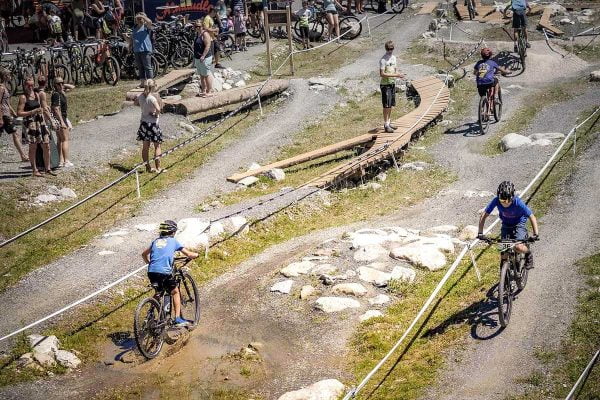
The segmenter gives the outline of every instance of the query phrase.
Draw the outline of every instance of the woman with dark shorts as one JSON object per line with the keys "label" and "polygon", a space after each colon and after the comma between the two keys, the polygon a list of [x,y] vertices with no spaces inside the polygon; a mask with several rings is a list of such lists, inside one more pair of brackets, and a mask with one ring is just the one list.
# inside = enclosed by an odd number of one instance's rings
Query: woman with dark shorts
{"label": "woman with dark shorts", "polygon": [[5,87],[5,83],[9,78],[10,73],[5,68],[0,68],[0,135],[4,132],[12,136],[13,143],[19,154],[23,162],[29,161],[21,146],[20,139],[16,134],[17,130],[13,123],[13,118],[16,114],[10,104],[10,91]]}
{"label": "woman with dark shorts", "polygon": [[162,133],[158,123],[162,105],[160,97],[156,92],[156,84],[154,80],[149,79],[144,82],[144,90],[142,94],[135,99],[135,104],[140,106],[142,110],[140,124],[137,135],[137,140],[143,142],[142,153],[143,160],[146,165],[146,171],[159,173],[164,171],[160,168],[160,159],[155,160],[156,169],[152,168],[149,163],[149,149],[151,142],[154,146],[155,150],[155,157],[161,156],[161,149],[160,144],[163,142]]}
{"label": "woman with dark shorts", "polygon": [[334,30],[338,43],[339,41],[340,32],[339,21],[339,17],[337,7],[342,8],[341,4],[336,0],[323,0],[323,8],[326,13],[326,17],[328,24],[328,41],[332,41],[332,34]]}

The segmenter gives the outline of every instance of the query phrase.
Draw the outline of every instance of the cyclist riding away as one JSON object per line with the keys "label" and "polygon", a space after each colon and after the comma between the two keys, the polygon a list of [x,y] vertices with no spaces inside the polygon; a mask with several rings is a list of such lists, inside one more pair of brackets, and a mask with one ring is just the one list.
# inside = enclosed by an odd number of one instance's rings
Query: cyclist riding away
{"label": "cyclist riding away", "polygon": [[514,52],[518,52],[517,43],[517,34],[518,30],[522,29],[526,44],[527,49],[531,47],[528,41],[527,32],[527,21],[526,12],[532,12],[527,0],[511,0],[511,8],[513,12],[512,26],[514,30]]}
{"label": "cyclist riding away", "polygon": [[[478,239],[483,240],[487,240],[483,232],[486,219],[497,206],[499,215],[502,222],[501,235],[501,239],[511,239],[521,241],[526,241],[528,234],[526,223],[528,219],[531,223],[533,231],[533,240],[539,240],[537,220],[532,212],[528,207],[515,193],[514,185],[508,181],[504,181],[499,186],[497,190],[497,196],[489,203],[481,217],[479,222]],[[533,268],[533,254],[525,243],[520,243],[515,246],[515,250],[519,253],[525,253],[525,266],[528,270]]]}
{"label": "cyclist riding away", "polygon": [[177,287],[177,282],[172,274],[173,270],[174,257],[175,251],[180,251],[187,257],[192,259],[198,257],[198,253],[189,250],[184,247],[173,237],[177,230],[177,224],[173,221],[167,220],[160,224],[159,229],[160,237],[154,240],[151,244],[142,254],[143,259],[148,265],[148,277],[151,283],[158,285],[158,290],[166,289],[170,291],[174,307],[175,325],[182,327],[190,323],[181,317],[181,303],[179,291]]}
{"label": "cyclist riding away", "polygon": [[487,91],[489,88],[493,88],[492,98],[496,100],[499,86],[498,80],[495,75],[498,71],[504,76],[510,74],[510,71],[505,68],[500,66],[493,60],[491,58],[493,54],[491,48],[483,48],[481,51],[481,55],[482,59],[477,62],[474,67],[474,71],[478,92],[480,96],[486,96]]}

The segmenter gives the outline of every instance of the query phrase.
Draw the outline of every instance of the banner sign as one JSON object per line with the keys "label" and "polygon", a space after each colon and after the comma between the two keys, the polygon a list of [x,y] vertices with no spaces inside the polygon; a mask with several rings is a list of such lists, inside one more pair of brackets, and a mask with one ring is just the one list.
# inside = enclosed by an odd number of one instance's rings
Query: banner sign
{"label": "banner sign", "polygon": [[190,19],[194,20],[202,17],[207,14],[212,7],[217,4],[217,0],[143,0],[146,13],[151,20],[162,21],[169,21],[169,16],[178,15],[190,14]]}

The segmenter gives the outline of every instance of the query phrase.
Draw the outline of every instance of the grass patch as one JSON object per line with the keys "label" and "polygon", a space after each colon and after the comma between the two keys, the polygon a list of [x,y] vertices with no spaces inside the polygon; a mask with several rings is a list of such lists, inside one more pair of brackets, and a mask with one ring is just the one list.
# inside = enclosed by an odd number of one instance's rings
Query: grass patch
{"label": "grass patch", "polygon": [[600,43],[594,42],[588,44],[575,44],[572,49],[566,45],[562,47],[566,49],[564,50],[572,51],[580,58],[591,63],[600,61]]}

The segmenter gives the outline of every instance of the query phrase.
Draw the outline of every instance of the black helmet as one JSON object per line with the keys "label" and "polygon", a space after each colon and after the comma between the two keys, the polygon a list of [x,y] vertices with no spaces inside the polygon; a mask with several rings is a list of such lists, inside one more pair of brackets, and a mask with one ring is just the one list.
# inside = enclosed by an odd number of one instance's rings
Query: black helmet
{"label": "black helmet", "polygon": [[171,220],[165,220],[164,222],[159,225],[159,232],[161,236],[171,235],[175,233],[177,231],[178,227],[177,228],[177,223]]}
{"label": "black helmet", "polygon": [[509,181],[503,181],[499,186],[497,190],[497,194],[498,198],[505,200],[512,200],[514,197],[515,193],[514,184]]}

